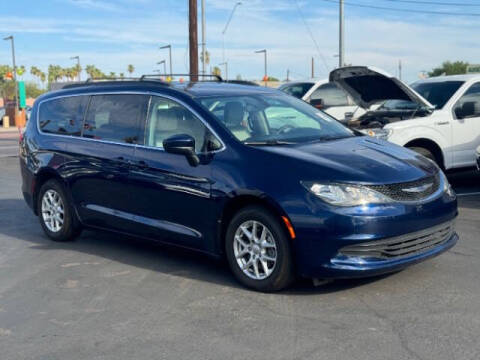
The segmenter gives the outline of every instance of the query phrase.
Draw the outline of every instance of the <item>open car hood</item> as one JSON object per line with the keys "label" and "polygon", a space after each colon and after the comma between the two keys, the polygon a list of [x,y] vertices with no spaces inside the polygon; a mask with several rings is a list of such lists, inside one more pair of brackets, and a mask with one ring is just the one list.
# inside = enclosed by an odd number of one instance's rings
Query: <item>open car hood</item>
{"label": "open car hood", "polygon": [[329,76],[330,82],[334,82],[350,95],[356,103],[358,105],[365,109],[376,103],[386,100],[405,100],[414,102],[432,109],[435,107],[414,90],[400,80],[381,70],[373,67],[361,66],[349,66],[336,69],[331,72]]}

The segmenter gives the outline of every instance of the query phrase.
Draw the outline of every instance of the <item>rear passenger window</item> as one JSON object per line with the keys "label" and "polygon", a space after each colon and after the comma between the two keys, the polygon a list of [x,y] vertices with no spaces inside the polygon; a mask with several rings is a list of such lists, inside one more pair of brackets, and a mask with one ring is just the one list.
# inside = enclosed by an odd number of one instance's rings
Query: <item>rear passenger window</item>
{"label": "rear passenger window", "polygon": [[39,111],[39,127],[42,132],[56,134],[74,136],[80,136],[86,105],[88,100],[88,96],[74,96],[72,97],[63,97],[47,101],[41,104]]}
{"label": "rear passenger window", "polygon": [[143,141],[143,136],[140,140],[140,129],[144,120],[145,122],[147,108],[149,97],[144,95],[126,94],[118,95],[104,95],[92,96],[86,117],[83,132],[84,137],[123,143],[136,144]]}

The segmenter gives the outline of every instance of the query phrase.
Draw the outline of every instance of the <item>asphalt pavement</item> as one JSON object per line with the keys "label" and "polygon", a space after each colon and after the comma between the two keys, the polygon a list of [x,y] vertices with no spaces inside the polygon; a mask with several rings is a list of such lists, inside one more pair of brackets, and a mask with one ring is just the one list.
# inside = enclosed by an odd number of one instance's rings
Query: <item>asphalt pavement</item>
{"label": "asphalt pavement", "polygon": [[4,139],[0,133],[0,360],[37,359],[280,359],[362,359],[368,360],[403,359],[480,359],[480,235],[480,215],[479,174],[472,171],[448,175],[455,187],[465,195],[459,197],[459,215],[456,226],[461,240],[451,251],[392,275],[360,280],[343,280],[314,288],[309,281],[298,281],[292,289],[276,294],[263,294],[244,289],[234,279],[224,264],[194,253],[104,232],[84,231],[78,240],[70,243],[53,243],[44,236],[37,219],[23,201],[20,189],[21,182],[16,151],[9,155],[16,140]]}

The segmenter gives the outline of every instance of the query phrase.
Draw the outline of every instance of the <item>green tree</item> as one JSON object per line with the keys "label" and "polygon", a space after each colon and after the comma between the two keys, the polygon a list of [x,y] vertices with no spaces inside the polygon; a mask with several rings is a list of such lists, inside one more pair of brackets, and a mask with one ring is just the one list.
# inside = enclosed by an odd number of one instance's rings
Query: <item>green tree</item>
{"label": "green tree", "polygon": [[15,91],[15,87],[14,82],[10,79],[6,78],[7,73],[12,73],[13,71],[12,67],[8,65],[0,65],[0,91],[1,95],[4,100],[13,99],[14,97]]}
{"label": "green tree", "polygon": [[452,62],[450,61],[444,61],[440,67],[435,68],[430,72],[427,74],[431,77],[439,76],[444,74],[447,75],[465,74],[467,69],[468,63],[469,62],[459,61]]}
{"label": "green tree", "polygon": [[240,80],[238,81],[242,80],[242,78],[241,74],[237,74],[236,76],[236,80]]}
{"label": "green tree", "polygon": [[47,90],[39,88],[37,84],[33,82],[26,82],[25,87],[26,93],[26,97],[36,98],[45,92]]}
{"label": "green tree", "polygon": [[218,66],[214,66],[212,70],[212,74],[214,75],[221,76],[221,70]]}
{"label": "green tree", "polygon": [[130,63],[127,67],[127,71],[130,75],[131,76],[135,70],[134,66],[131,64]]}

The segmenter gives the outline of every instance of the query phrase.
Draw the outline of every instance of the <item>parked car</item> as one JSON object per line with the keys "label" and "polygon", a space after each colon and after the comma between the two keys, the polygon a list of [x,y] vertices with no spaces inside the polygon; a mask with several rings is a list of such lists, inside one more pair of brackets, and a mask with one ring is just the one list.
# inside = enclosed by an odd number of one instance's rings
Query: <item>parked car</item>
{"label": "parked car", "polygon": [[296,82],[288,82],[283,84],[278,87],[278,89],[284,92],[297,98],[301,99],[315,83],[314,81],[300,81]]}
{"label": "parked car", "polygon": [[358,106],[346,92],[336,84],[326,79],[317,81],[303,96],[302,99],[317,108],[326,112],[341,122],[345,124],[354,117],[358,117],[365,113],[365,110]]}
{"label": "parked car", "polygon": [[360,117],[350,120],[348,125],[371,135],[414,150],[433,160],[440,166],[447,169],[475,166],[475,150],[480,144],[480,75],[461,75],[436,77],[418,81],[409,86],[381,70],[370,67],[355,66],[336,69],[330,73],[330,81],[335,82],[351,96],[355,102],[368,111]]}
{"label": "parked car", "polygon": [[289,285],[297,275],[313,278],[363,277],[393,272],[437,255],[452,247],[458,240],[453,221],[457,215],[457,199],[442,171],[432,162],[410,150],[354,132],[308,104],[274,89],[225,83],[204,82],[164,83],[160,81],[141,80],[91,83],[45,94],[37,99],[20,145],[22,192],[27,203],[38,217],[46,235],[56,241],[73,240],[83,228],[104,229],[190,248],[217,257],[225,257],[235,277],[246,286],[263,291],[279,290]]}
{"label": "parked car", "polygon": [[0,126],[3,126],[3,117],[5,116],[6,112],[5,107],[0,107]]}

